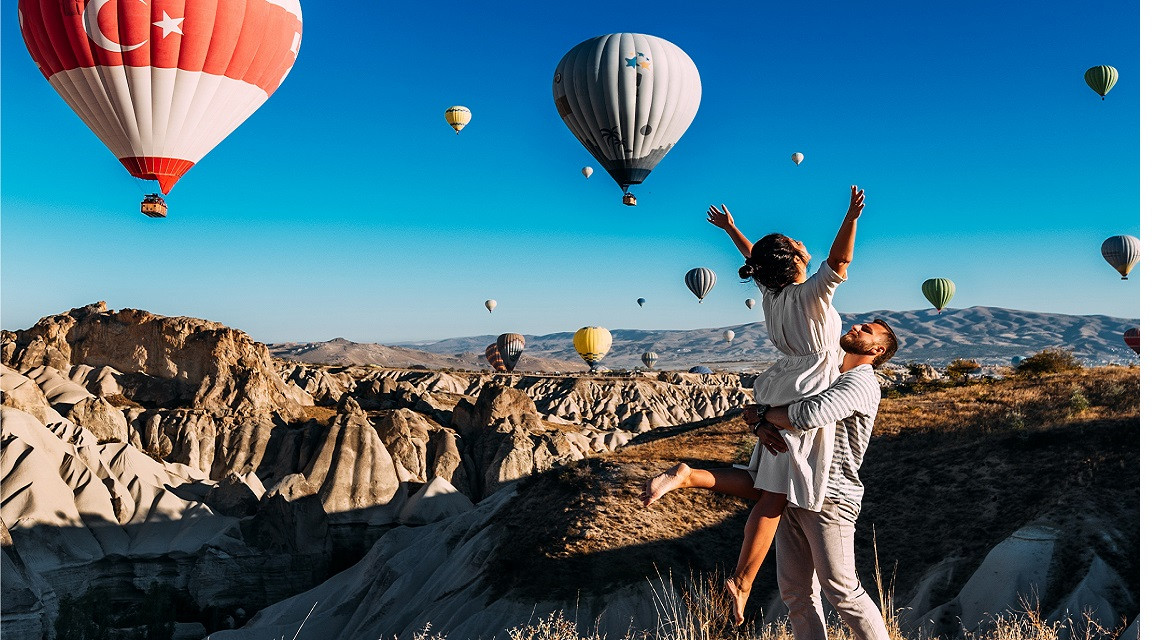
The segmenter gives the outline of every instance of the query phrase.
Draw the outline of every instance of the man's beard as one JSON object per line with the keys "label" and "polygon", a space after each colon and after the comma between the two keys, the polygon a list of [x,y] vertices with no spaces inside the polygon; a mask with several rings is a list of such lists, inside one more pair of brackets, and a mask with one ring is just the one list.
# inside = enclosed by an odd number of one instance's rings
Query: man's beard
{"label": "man's beard", "polygon": [[844,334],[840,339],[840,347],[847,353],[855,355],[868,355],[871,349],[875,346],[874,340],[870,340],[867,336],[861,335],[854,339],[851,334]]}

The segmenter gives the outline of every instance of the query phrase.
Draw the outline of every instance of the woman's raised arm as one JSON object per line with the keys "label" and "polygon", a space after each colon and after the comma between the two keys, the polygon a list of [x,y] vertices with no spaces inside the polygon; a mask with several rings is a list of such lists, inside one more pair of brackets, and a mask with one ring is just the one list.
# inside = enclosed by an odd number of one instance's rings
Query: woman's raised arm
{"label": "woman's raised arm", "polygon": [[829,266],[841,277],[846,277],[848,264],[852,261],[857,227],[857,220],[860,216],[865,205],[864,201],[865,195],[863,189],[858,189],[856,185],[852,185],[850,204],[843,221],[831,248],[828,259]]}
{"label": "woman's raised arm", "polygon": [[721,204],[722,211],[711,204],[708,211],[708,222],[720,228],[726,232],[743,256],[746,258],[750,257],[753,245],[739,230],[735,225],[731,214],[724,204]]}

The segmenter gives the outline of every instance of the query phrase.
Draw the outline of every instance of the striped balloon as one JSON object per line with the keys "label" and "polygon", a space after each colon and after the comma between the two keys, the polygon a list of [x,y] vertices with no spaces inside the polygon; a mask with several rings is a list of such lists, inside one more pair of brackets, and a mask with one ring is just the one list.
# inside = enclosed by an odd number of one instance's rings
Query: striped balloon
{"label": "striped balloon", "polygon": [[934,278],[926,280],[922,284],[922,290],[923,294],[933,305],[939,313],[944,308],[953,297],[955,293],[955,284],[950,280],[946,278]]}
{"label": "striped balloon", "polygon": [[496,343],[492,343],[486,348],[485,355],[487,360],[496,372],[507,372],[507,370],[498,347]]}
{"label": "striped balloon", "polygon": [[700,374],[708,375],[714,373],[709,367],[701,365],[697,365],[692,367],[688,371],[689,373]]}
{"label": "striped balloon", "polygon": [[1140,242],[1138,238],[1128,235],[1111,236],[1103,242],[1101,249],[1102,255],[1107,262],[1122,275],[1122,280],[1127,280],[1129,274],[1140,259]]}
{"label": "striped balloon", "polygon": [[575,46],[561,59],[554,74],[553,97],[558,113],[568,128],[626,193],[630,185],[641,183],[687,130],[697,112],[701,97],[700,75],[693,61],[676,45],[655,36],[633,33],[615,33],[592,38]]}
{"label": "striped balloon", "polygon": [[702,304],[702,300],[713,287],[716,281],[716,275],[711,269],[700,267],[687,271],[684,279],[687,286]]}
{"label": "striped balloon", "polygon": [[[158,182],[161,191],[167,194],[179,179],[265,102],[284,80],[297,59],[302,35],[302,15],[299,0],[185,0],[171,3],[99,0],[18,0],[18,20],[23,39],[37,67],[60,96],[135,177]],[[75,160],[61,161],[61,170],[83,170]]]}
{"label": "striped balloon", "polygon": [[1103,98],[1115,85],[1118,79],[1118,71],[1114,67],[1103,65],[1093,67],[1087,70],[1084,75],[1084,78],[1089,87]]}
{"label": "striped balloon", "polygon": [[607,329],[600,327],[586,326],[575,332],[573,340],[574,347],[577,352],[588,365],[590,369],[594,369],[597,363],[606,356],[611,347],[612,341],[611,333]]}
{"label": "striped balloon", "polygon": [[521,334],[515,333],[506,333],[499,336],[496,343],[499,354],[509,372],[513,372],[525,347],[525,339]]}
{"label": "striped balloon", "polygon": [[1128,329],[1123,335],[1125,343],[1138,354],[1140,353],[1139,343],[1140,341],[1140,329],[1137,327]]}
{"label": "striped balloon", "polygon": [[658,360],[659,356],[655,352],[647,351],[642,354],[641,359],[642,363],[648,368],[651,369],[654,363]]}
{"label": "striped balloon", "polygon": [[470,110],[466,107],[462,106],[450,106],[445,113],[445,118],[448,124],[454,129],[457,134],[470,122],[471,118]]}

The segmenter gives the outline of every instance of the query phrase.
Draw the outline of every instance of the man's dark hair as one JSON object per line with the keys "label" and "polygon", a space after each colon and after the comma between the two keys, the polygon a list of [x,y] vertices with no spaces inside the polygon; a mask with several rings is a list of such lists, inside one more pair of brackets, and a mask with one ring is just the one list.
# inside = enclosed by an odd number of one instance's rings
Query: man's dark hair
{"label": "man's dark hair", "polygon": [[890,359],[897,351],[899,347],[898,341],[892,328],[882,319],[877,318],[872,321],[882,326],[887,330],[887,335],[881,335],[876,337],[885,350],[882,354],[873,361],[873,367],[878,368]]}

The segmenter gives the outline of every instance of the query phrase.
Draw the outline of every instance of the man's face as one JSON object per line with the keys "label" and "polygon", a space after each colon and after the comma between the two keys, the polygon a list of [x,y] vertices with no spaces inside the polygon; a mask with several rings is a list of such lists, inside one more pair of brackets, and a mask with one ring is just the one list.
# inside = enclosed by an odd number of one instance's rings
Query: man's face
{"label": "man's face", "polygon": [[845,352],[857,355],[869,355],[874,348],[882,346],[879,341],[879,336],[886,333],[886,329],[878,323],[865,323],[855,325],[840,338],[840,346]]}

